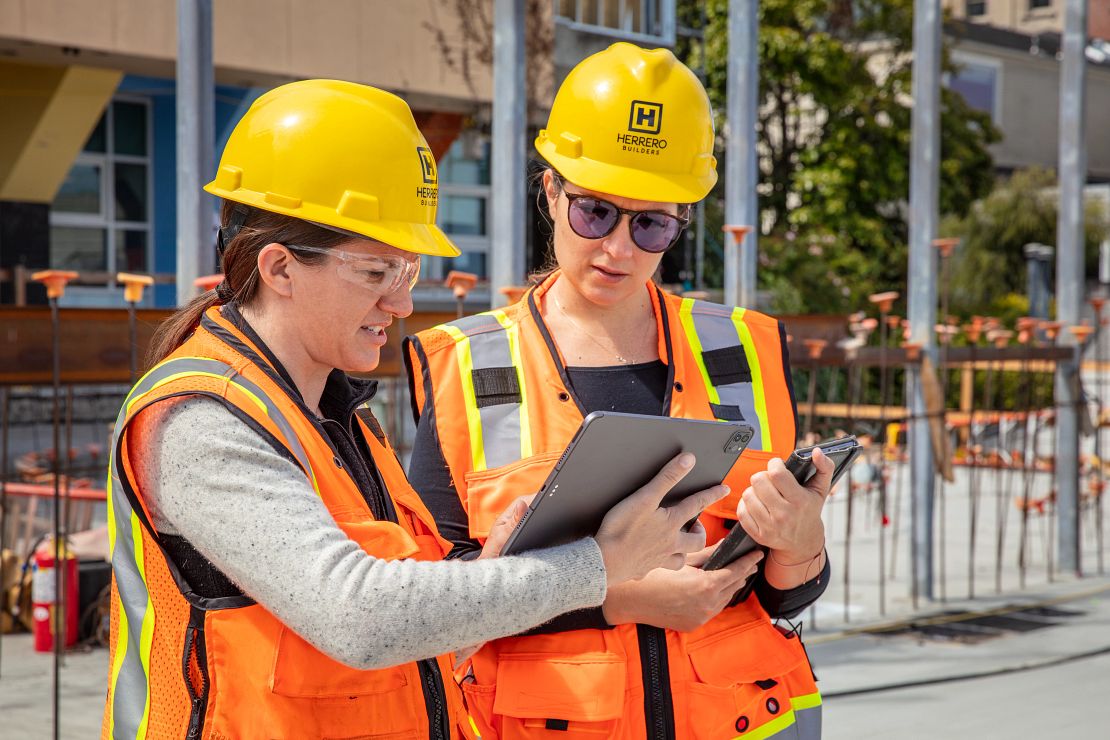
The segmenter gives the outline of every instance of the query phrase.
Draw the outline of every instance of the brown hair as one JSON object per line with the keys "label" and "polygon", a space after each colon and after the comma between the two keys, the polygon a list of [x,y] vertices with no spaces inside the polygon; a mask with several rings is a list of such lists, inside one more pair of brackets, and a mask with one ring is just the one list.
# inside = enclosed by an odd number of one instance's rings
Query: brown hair
{"label": "brown hair", "polygon": [[548,228],[548,235],[546,247],[544,251],[544,262],[542,266],[526,275],[526,283],[529,287],[541,284],[559,268],[554,249],[554,222],[549,210],[550,205],[546,202],[546,192],[543,180],[548,171],[552,172],[554,187],[558,195],[561,191],[564,178],[558,171],[542,162],[530,176],[531,180],[539,185],[536,197],[537,210],[541,218],[546,224]]}
{"label": "brown hair", "polygon": [[[190,337],[207,308],[233,300],[242,305],[249,305],[257,294],[259,279],[257,262],[260,251],[268,244],[274,243],[330,249],[350,240],[350,236],[320,227],[299,219],[224,200],[221,210],[221,224],[226,227],[235,220],[242,219],[242,226],[234,233],[229,235],[220,261],[225,282],[220,288],[208,291],[195,298],[162,323],[154,333],[147,356],[148,368],[163,360]],[[303,264],[316,264],[328,258],[322,254],[293,251],[293,256]],[[223,300],[221,294],[231,296],[229,301]]]}

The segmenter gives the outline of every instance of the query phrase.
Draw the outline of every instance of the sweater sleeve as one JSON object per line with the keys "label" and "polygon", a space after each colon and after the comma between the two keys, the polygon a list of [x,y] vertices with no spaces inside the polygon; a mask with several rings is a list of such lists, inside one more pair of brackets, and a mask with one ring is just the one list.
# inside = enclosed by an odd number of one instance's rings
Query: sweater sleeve
{"label": "sweater sleeve", "polygon": [[128,435],[130,445],[141,438],[149,441],[144,449],[129,448],[140,487],[156,528],[162,533],[180,535],[236,585],[318,649],[339,661],[360,669],[382,668],[444,653],[529,629],[567,611],[600,605],[607,587],[601,552],[593,539],[518,556],[471,562],[386,561],[368,555],[338,527],[300,469],[215,399],[195,397],[162,402],[142,413],[133,423],[144,424],[143,435]]}

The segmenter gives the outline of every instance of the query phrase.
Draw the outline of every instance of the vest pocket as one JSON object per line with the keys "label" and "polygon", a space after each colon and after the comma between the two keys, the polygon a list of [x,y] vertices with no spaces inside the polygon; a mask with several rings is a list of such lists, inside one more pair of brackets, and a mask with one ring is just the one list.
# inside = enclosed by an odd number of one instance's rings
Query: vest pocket
{"label": "vest pocket", "polygon": [[627,676],[626,658],[615,653],[596,652],[571,654],[525,653],[502,653],[499,660],[495,687],[485,687],[471,683],[463,685],[469,708],[485,738],[489,736],[503,740],[526,740],[532,738],[586,739],[595,740],[612,737],[624,710]]}
{"label": "vest pocket", "polygon": [[723,737],[742,737],[755,729],[775,723],[782,726],[783,738],[794,737],[789,726],[793,723],[790,674],[797,670],[809,671],[799,642],[786,639],[767,619],[758,617],[687,642],[687,651],[694,679],[687,687],[689,728],[691,736],[697,740],[712,740]]}
{"label": "vest pocket", "polygon": [[278,695],[296,698],[322,698],[349,697],[382,694],[399,691],[409,685],[402,667],[374,670],[359,670],[330,659],[293,631],[283,624],[277,647],[271,681],[271,690]]}
{"label": "vest pocket", "polygon": [[392,522],[375,520],[368,515],[361,516],[344,512],[333,513],[337,526],[341,529],[367,553],[377,558],[387,560],[398,560],[413,557],[421,553],[421,546],[410,534],[399,525]]}
{"label": "vest pocket", "polygon": [[497,518],[516,497],[537,493],[563,452],[559,451],[534,455],[504,466],[465,474],[466,489],[464,502],[468,517],[471,537],[484,540],[489,534],[490,529]]}

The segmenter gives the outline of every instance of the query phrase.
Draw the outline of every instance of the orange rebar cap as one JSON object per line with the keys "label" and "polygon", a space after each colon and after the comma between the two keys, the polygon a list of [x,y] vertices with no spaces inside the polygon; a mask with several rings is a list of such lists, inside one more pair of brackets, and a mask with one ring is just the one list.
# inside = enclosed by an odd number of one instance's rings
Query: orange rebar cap
{"label": "orange rebar cap", "polygon": [[153,276],[120,272],[116,276],[116,280],[124,284],[124,300],[131,303],[139,303],[142,299],[145,287],[153,285],[154,281]]}
{"label": "orange rebar cap", "polygon": [[220,273],[197,277],[193,282],[195,286],[206,292],[215,289],[224,279],[224,275]]}
{"label": "orange rebar cap", "polygon": [[32,274],[32,280],[45,284],[48,298],[61,298],[64,294],[67,283],[78,278],[79,273],[74,271],[56,270],[46,270],[36,272]]}
{"label": "orange rebar cap", "polygon": [[741,245],[745,236],[752,231],[752,227],[748,225],[735,225],[727,224],[722,227],[722,231],[729,233],[733,236],[734,241],[737,246]]}
{"label": "orange rebar cap", "polygon": [[899,292],[893,291],[884,292],[873,294],[869,296],[869,301],[877,306],[880,312],[887,313],[892,309],[894,303],[900,296]]}
{"label": "orange rebar cap", "polygon": [[528,289],[526,286],[504,286],[498,291],[505,296],[510,305],[519,302]]}
{"label": "orange rebar cap", "polygon": [[478,278],[477,274],[453,270],[449,272],[444,281],[445,286],[452,289],[456,298],[465,298],[471,289],[476,285]]}

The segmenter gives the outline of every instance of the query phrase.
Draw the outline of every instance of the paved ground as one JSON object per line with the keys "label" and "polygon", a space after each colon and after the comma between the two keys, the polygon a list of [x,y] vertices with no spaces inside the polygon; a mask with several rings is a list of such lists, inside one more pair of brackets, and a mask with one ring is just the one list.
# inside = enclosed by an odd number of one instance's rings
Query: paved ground
{"label": "paved ground", "polygon": [[[32,637],[28,634],[2,636],[3,650],[0,668],[0,739],[27,740],[52,737],[52,697],[53,655],[33,652]],[[60,737],[66,740],[85,740],[99,736],[107,682],[108,651],[104,649],[67,654],[62,671],[60,729]]]}
{"label": "paved ground", "polygon": [[1110,727],[1110,703],[1107,698],[1110,656],[1104,655],[1053,667],[995,677],[830,700],[825,704],[824,735],[825,740],[858,740],[879,739],[922,740],[942,737],[946,740],[982,740],[1000,738],[1106,738]]}

